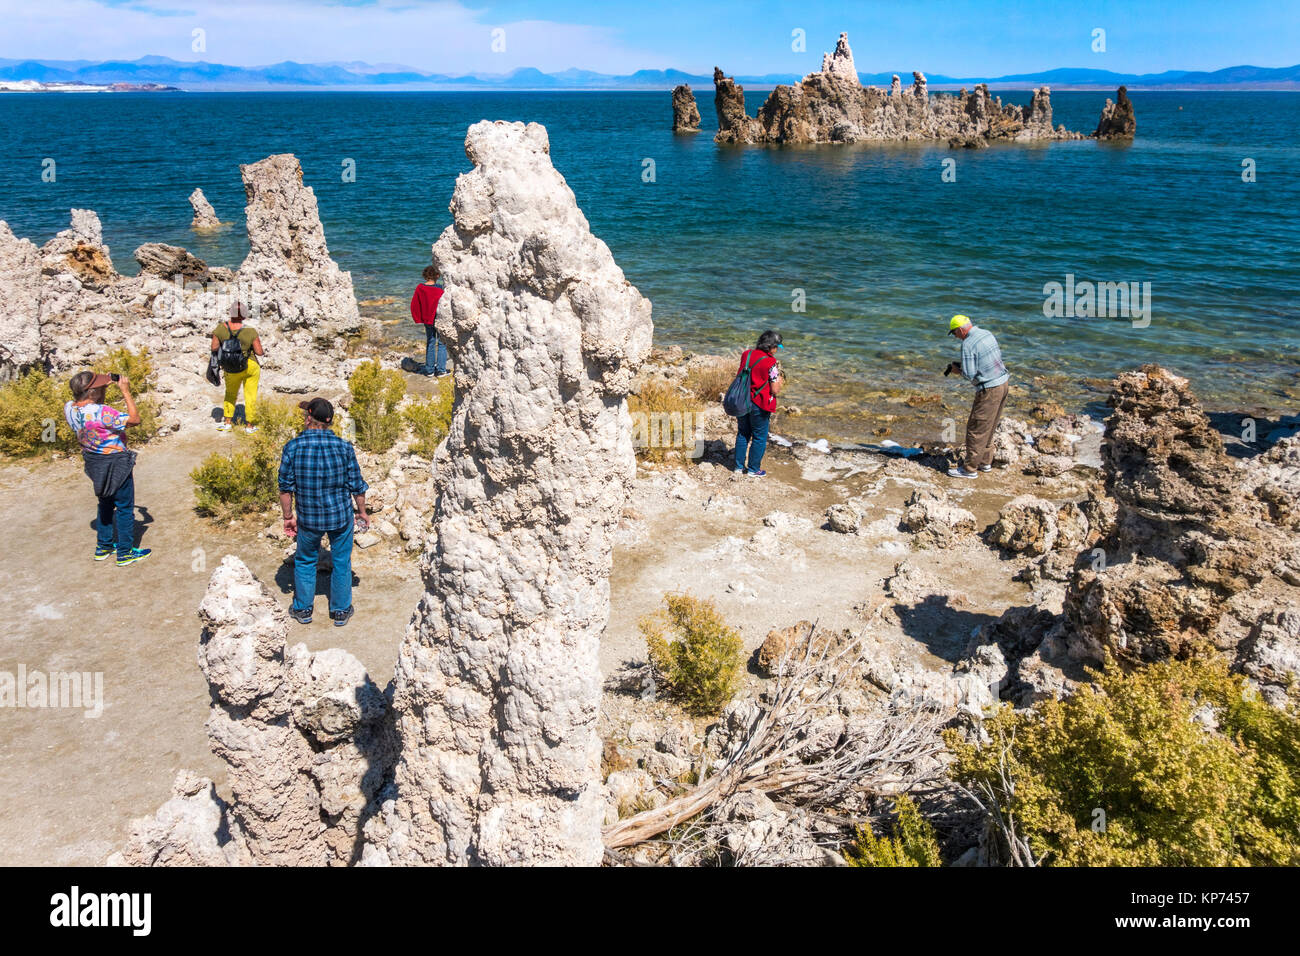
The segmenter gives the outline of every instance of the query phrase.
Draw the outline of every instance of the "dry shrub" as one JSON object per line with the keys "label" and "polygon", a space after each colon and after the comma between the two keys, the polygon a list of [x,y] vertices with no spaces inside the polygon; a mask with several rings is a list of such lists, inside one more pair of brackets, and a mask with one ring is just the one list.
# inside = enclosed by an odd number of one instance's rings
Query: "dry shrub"
{"label": "dry shrub", "polygon": [[432,458],[437,448],[450,429],[454,399],[454,389],[451,376],[445,376],[436,382],[436,391],[426,399],[413,402],[404,409],[403,416],[412,429],[415,439],[410,450],[417,455]]}
{"label": "dry shrub", "polygon": [[[72,452],[78,449],[78,443],[64,416],[64,405],[72,396],[66,380],[53,378],[40,369],[33,369],[14,380],[0,385],[0,454],[24,458],[46,451]],[[144,443],[155,437],[159,429],[158,408],[151,394],[154,374],[149,350],[143,347],[138,353],[119,347],[94,362],[93,371],[124,374],[129,378],[141,420],[140,424],[129,429],[127,441],[132,444]],[[105,403],[125,411],[120,391],[115,385],[109,385],[106,392]]]}
{"label": "dry shrub", "polygon": [[72,451],[78,447],[76,438],[66,422],[63,411],[64,403],[72,398],[66,382],[50,378],[43,370],[32,370],[13,381],[0,385],[0,452],[7,456],[26,457],[45,451]]}
{"label": "dry shrub", "polygon": [[904,794],[898,797],[895,803],[896,820],[890,837],[877,837],[869,825],[858,827],[855,843],[847,848],[844,855],[851,866],[860,867],[936,867],[941,865],[940,851],[933,827],[924,818],[910,797]]}
{"label": "dry shrub", "polygon": [[1047,700],[1020,714],[1005,707],[984,724],[993,741],[984,745],[965,742],[950,732],[946,739],[956,758],[950,772],[988,811],[1002,852],[1015,864],[1172,866],[1298,865],[1300,861],[1296,822],[1300,817],[1300,718],[1272,707],[1248,692],[1242,677],[1229,672],[1226,662],[1216,657],[1149,664],[1127,674],[1112,662],[1096,681],[1063,700]]}
{"label": "dry shrub", "polygon": [[258,432],[237,434],[240,447],[230,454],[212,453],[190,474],[195,486],[196,509],[202,514],[225,518],[267,510],[278,497],[278,472],[281,452],[285,443],[302,429],[303,414],[295,404],[281,400],[266,400],[258,403]]}
{"label": "dry shrub", "polygon": [[403,416],[397,409],[405,395],[406,383],[401,373],[392,369],[384,369],[378,361],[369,360],[360,364],[348,380],[351,397],[348,413],[355,428],[356,446],[373,453],[382,453],[390,449],[401,435]]}
{"label": "dry shrub", "polygon": [[727,626],[712,602],[692,597],[687,594],[669,594],[664,597],[665,608],[642,619],[638,625],[646,641],[651,665],[656,679],[690,713],[701,716],[718,714],[730,700],[739,685],[742,670],[743,644],[738,632]]}
{"label": "dry shrub", "polygon": [[671,452],[687,453],[695,446],[697,425],[701,411],[699,403],[691,396],[675,385],[653,378],[639,387],[636,392],[628,396],[628,410],[632,418],[633,436],[637,456],[643,460],[662,461]]}
{"label": "dry shrub", "polygon": [[706,364],[702,363],[694,366],[688,371],[685,382],[685,387],[695,398],[704,403],[718,403],[737,374],[737,365],[728,359],[718,359]]}

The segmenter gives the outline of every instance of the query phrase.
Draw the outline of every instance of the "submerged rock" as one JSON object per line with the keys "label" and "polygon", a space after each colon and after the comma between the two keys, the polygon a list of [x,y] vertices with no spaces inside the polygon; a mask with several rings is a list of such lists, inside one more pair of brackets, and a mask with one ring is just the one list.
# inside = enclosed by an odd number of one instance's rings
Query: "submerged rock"
{"label": "submerged rock", "polygon": [[1122,85],[1118,88],[1115,102],[1107,98],[1099,119],[1098,125],[1093,135],[1100,140],[1133,139],[1136,131],[1136,123],[1134,107],[1128,96],[1126,87]]}
{"label": "submerged rock", "polygon": [[192,207],[194,214],[191,224],[192,229],[201,231],[221,228],[223,224],[217,216],[214,209],[200,188],[196,188],[189,197],[189,201]]}
{"label": "submerged rock", "polygon": [[841,32],[834,52],[824,55],[821,71],[805,76],[797,85],[777,85],[753,119],[746,114],[742,88],[716,68],[714,76],[719,131],[714,140],[719,143],[808,143],[918,141],[946,141],[955,146],[978,148],[997,140],[1019,141],[1081,139],[1083,134],[1053,127],[1049,87],[1037,88],[1028,107],[1006,104],[991,96],[985,83],[956,96],[941,94],[931,98],[924,73],[914,72],[912,86],[905,91],[896,75],[888,93],[881,89],[861,85],[846,34]]}
{"label": "submerged rock", "polygon": [[672,91],[673,123],[673,132],[699,132],[701,119],[693,92],[689,84],[681,84]]}

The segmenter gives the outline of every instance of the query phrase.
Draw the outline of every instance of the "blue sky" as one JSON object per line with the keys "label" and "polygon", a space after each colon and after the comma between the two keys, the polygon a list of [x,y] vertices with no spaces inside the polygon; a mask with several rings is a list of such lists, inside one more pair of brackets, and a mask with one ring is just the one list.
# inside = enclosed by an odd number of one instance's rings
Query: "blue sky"
{"label": "blue sky", "polygon": [[[350,61],[403,64],[438,72],[504,72],[526,65],[552,72],[570,67],[620,73],[640,68],[677,68],[706,74],[716,63],[729,73],[801,73],[816,69],[841,30],[848,31],[860,72],[921,70],[952,75],[995,75],[1068,66],[1131,72],[1219,68],[1232,65],[1287,66],[1300,61],[1300,4],[1287,0],[909,0],[822,3],[815,0],[610,0],[602,3],[559,0],[340,0],[334,3],[277,0],[0,0],[0,57],[58,59],[134,58],[149,54],[254,66],[289,59],[305,62]],[[1093,29],[1106,30],[1106,52],[1093,52]],[[792,51],[792,30],[805,31],[806,51]],[[194,52],[193,30],[203,29],[206,50]]]}

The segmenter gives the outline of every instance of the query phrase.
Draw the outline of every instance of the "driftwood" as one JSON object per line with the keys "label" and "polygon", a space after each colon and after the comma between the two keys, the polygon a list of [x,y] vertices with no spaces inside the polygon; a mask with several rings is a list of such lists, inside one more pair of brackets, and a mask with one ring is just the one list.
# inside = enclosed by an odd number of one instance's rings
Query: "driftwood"
{"label": "driftwood", "polygon": [[833,639],[818,640],[816,623],[804,638],[794,643],[779,660],[769,699],[744,731],[738,745],[733,744],[723,767],[688,791],[655,808],[637,814],[604,828],[604,844],[612,850],[645,842],[699,816],[732,795],[749,790],[778,796],[799,807],[832,806],[851,793],[895,792],[928,781],[937,773],[933,757],[943,748],[938,733],[944,717],[928,704],[910,704],[848,721],[843,731],[833,735],[819,734],[818,722],[838,710],[836,696],[860,680],[865,651],[863,634],[851,636],[837,646]]}

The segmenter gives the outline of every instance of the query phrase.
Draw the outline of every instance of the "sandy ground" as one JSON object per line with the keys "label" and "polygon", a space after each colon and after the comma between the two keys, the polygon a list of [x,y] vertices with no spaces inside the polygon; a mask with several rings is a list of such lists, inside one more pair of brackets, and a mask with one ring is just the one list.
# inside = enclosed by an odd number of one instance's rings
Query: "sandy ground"
{"label": "sandy ground", "polygon": [[[219,527],[194,515],[189,471],[204,456],[236,439],[190,423],[181,432],[143,448],[137,468],[137,529],[153,557],[127,569],[92,561],[94,500],[78,459],[0,466],[0,509],[8,518],[11,545],[0,562],[8,590],[10,624],[0,632],[0,669],[103,673],[103,714],[89,719],[81,710],[4,708],[0,713],[0,859],[9,864],[97,864],[121,846],[132,818],[151,813],[168,798],[175,773],[184,767],[212,777],[225,794],[223,766],[209,753],[205,731],[209,694],[196,662],[199,628],[196,612],[211,573],[226,553],[239,556],[289,604],[293,580],[282,546],[258,535],[267,521]],[[659,606],[666,591],[684,591],[713,600],[752,651],[771,630],[806,618],[834,628],[860,626],[863,614],[884,598],[883,582],[905,558],[936,574],[962,596],[935,597],[904,610],[879,636],[930,667],[951,667],[973,629],[1030,598],[1028,587],[1010,579],[1023,562],[1002,560],[974,537],[954,551],[912,553],[911,536],[897,529],[904,501],[918,485],[947,489],[986,526],[1009,497],[1033,488],[1033,478],[997,472],[969,484],[912,462],[858,455],[846,463],[831,455],[772,447],[765,480],[739,478],[719,463],[640,467],[617,538],[611,583],[612,613],[601,654],[609,685],[646,656],[636,622]],[[344,647],[359,658],[382,687],[391,679],[398,644],[422,590],[415,561],[381,547],[354,553],[356,616],[345,629],[330,627],[321,597],[315,623],[292,632],[310,648]],[[826,506],[849,499],[866,513],[863,533],[843,536],[822,527]],[[609,694],[606,712],[622,712],[630,696]],[[1043,495],[1062,498],[1060,485]]]}
{"label": "sandy ground", "polygon": [[[930,600],[904,614],[902,627],[878,629],[875,634],[927,666],[940,667],[957,661],[973,629],[999,616],[1008,606],[1031,603],[1030,588],[1010,578],[1026,561],[1004,560],[973,536],[953,551],[913,551],[911,535],[898,529],[906,500],[918,487],[931,486],[949,492],[951,500],[974,513],[981,529],[994,522],[1002,505],[1018,494],[1033,490],[1034,479],[998,471],[975,483],[952,478],[918,464],[876,456],[855,456],[855,466],[868,468],[856,475],[828,468],[831,457],[804,451],[801,461],[789,452],[775,447],[763,463],[770,476],[760,480],[739,477],[719,463],[640,473],[613,568],[611,620],[602,649],[602,664],[608,676],[646,656],[636,621],[659,606],[665,592],[685,592],[714,601],[728,622],[740,631],[747,651],[756,650],[770,631],[807,619],[829,629],[862,627],[864,617],[885,597],[884,583],[903,559],[947,582],[955,600]],[[842,535],[825,528],[823,515],[829,504],[851,501],[865,514],[860,534]],[[1046,497],[1059,497],[1061,489],[1036,491]]]}
{"label": "sandy ground", "polygon": [[[197,664],[199,626],[196,611],[212,572],[225,554],[236,554],[289,605],[292,588],[291,565],[283,561],[283,548],[257,536],[258,524],[222,528],[194,515],[189,471],[203,456],[235,441],[232,435],[191,429],[143,448],[136,469],[137,533],[154,554],[143,563],[122,568],[92,561],[94,500],[78,459],[0,467],[0,504],[11,538],[0,565],[7,589],[9,625],[0,631],[0,670],[102,672],[103,715],[90,719],[81,710],[4,708],[0,713],[0,858],[6,864],[96,864],[122,845],[129,819],[152,812],[168,798],[175,772],[188,767],[224,783],[223,765],[209,753],[204,725],[208,711],[208,690]],[[342,646],[365,662],[381,686],[391,679],[397,646],[422,590],[414,561],[397,558],[380,547],[354,551],[355,618],[345,629],[332,627],[325,613],[327,576],[319,578],[316,620],[310,626],[297,626],[291,636],[313,649]]]}

